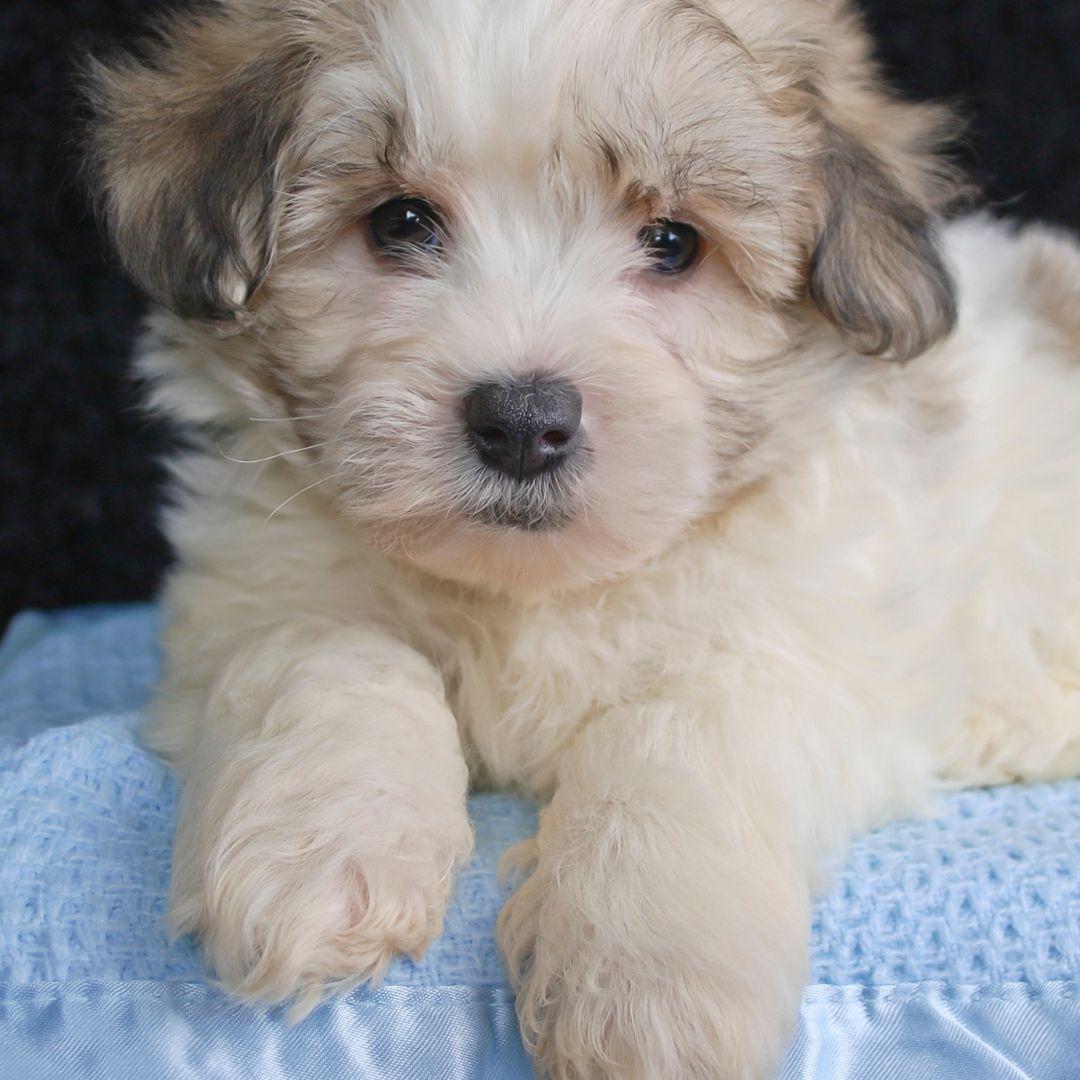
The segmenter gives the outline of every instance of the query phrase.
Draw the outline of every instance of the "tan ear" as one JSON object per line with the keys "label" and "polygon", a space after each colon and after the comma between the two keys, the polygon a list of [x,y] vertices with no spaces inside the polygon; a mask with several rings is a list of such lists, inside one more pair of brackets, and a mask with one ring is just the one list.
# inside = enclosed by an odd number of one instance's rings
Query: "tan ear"
{"label": "tan ear", "polygon": [[940,253],[934,217],[915,195],[905,191],[883,162],[867,144],[831,125],[826,124],[821,169],[826,203],[823,224],[809,267],[809,292],[818,306],[860,353],[902,360],[919,355],[953,328],[957,315],[955,285]]}
{"label": "tan ear", "polygon": [[87,64],[87,91],[94,117],[89,138],[89,171],[112,237],[129,273],[151,296],[186,318],[229,320],[242,308],[271,262],[283,156],[293,126],[308,58],[306,52],[268,19],[237,15],[236,9],[213,9],[210,13],[175,20],[139,59],[127,56]]}

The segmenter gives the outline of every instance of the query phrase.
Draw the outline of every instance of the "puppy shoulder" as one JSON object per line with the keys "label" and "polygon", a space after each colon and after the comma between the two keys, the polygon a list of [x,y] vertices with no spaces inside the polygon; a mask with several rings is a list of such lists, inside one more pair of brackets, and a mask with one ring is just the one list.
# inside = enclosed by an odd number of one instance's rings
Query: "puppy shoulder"
{"label": "puppy shoulder", "polygon": [[1062,331],[1074,353],[1080,354],[1080,243],[1065,231],[1038,224],[1022,226],[997,220],[984,213],[960,219],[947,226],[944,234],[947,256],[960,282],[961,322],[977,329],[1006,317],[1027,316]]}
{"label": "puppy shoulder", "polygon": [[1064,231],[1040,225],[1024,228],[1019,235],[1022,252],[1022,278],[1024,295],[1037,317],[1062,334],[1067,352],[1073,360],[1080,362],[1080,245],[1076,238]]}

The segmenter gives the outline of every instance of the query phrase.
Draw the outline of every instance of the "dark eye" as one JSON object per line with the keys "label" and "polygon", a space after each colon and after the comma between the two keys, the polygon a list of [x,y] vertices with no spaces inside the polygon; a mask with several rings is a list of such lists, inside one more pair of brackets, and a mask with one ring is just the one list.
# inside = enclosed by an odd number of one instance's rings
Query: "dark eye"
{"label": "dark eye", "polygon": [[444,229],[439,214],[431,205],[421,199],[411,198],[397,198],[383,203],[372,211],[369,218],[369,224],[372,241],[377,250],[393,255],[407,256],[413,254],[437,250],[441,247]]}
{"label": "dark eye", "polygon": [[649,257],[652,269],[658,272],[671,274],[683,272],[693,264],[699,248],[699,235],[693,227],[685,223],[668,220],[658,220],[650,224],[639,233],[639,241]]}

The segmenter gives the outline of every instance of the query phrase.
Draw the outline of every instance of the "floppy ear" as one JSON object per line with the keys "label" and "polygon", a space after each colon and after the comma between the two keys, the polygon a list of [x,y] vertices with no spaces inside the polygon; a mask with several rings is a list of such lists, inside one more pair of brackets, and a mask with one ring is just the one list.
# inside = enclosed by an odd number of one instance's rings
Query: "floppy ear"
{"label": "floppy ear", "polygon": [[955,286],[939,250],[934,218],[928,206],[915,193],[905,190],[900,180],[870,146],[835,126],[826,123],[821,164],[822,185],[826,202],[822,227],[809,264],[809,292],[816,304],[860,353],[902,360],[918,356],[951,330],[957,321]]}
{"label": "floppy ear", "polygon": [[261,19],[214,8],[210,13],[176,20],[146,50],[144,56],[90,62],[86,69],[89,102],[93,111],[88,165],[109,231],[129,273],[151,296],[185,318],[229,320],[240,311],[267,270],[273,254],[277,195],[307,62],[306,51],[264,15]]}

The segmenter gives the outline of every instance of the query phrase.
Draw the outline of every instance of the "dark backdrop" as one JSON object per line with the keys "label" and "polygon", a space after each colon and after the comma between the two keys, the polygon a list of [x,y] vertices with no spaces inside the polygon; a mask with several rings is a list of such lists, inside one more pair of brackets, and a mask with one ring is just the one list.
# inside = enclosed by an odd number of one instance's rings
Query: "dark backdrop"
{"label": "dark backdrop", "polygon": [[[162,476],[157,462],[171,438],[163,424],[142,414],[126,375],[129,350],[142,303],[105,251],[74,176],[72,59],[85,49],[131,35],[139,21],[168,4],[161,0],[4,0],[0,14],[0,351],[0,626],[15,609],[151,596],[169,555],[154,523]],[[1080,151],[1077,146],[1080,47],[1080,0],[866,0],[865,7],[888,71],[909,96],[946,98],[960,105],[971,123],[962,158],[993,204],[1013,216],[1080,226]]]}

